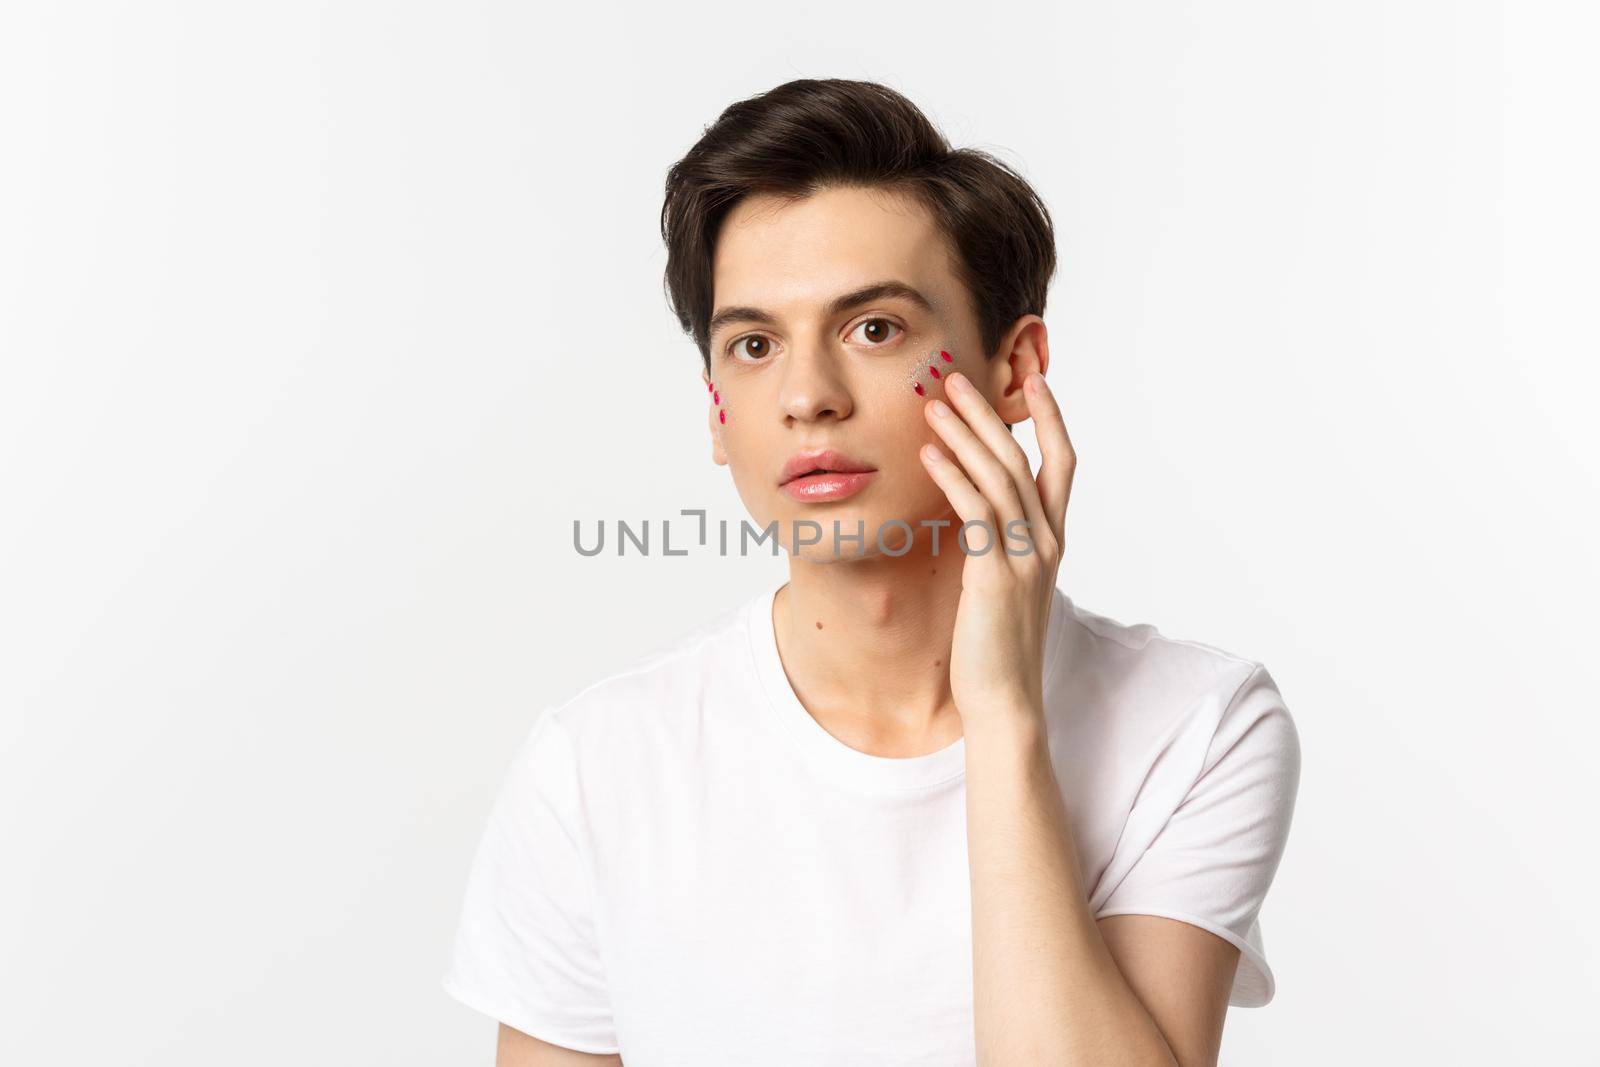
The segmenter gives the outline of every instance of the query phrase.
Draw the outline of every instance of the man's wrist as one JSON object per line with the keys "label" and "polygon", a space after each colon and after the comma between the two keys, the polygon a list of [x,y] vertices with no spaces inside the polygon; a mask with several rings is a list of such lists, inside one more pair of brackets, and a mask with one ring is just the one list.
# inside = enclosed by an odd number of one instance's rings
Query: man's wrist
{"label": "man's wrist", "polygon": [[963,716],[963,730],[967,755],[1026,761],[1043,757],[1048,762],[1048,737],[1042,709],[1030,700],[1005,700],[979,714]]}

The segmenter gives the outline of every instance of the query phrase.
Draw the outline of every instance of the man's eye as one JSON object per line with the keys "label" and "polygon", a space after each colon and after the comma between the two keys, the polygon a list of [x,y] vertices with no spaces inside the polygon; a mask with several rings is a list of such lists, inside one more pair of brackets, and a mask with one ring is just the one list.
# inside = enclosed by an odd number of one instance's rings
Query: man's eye
{"label": "man's eye", "polygon": [[890,320],[879,318],[875,318],[862,321],[852,332],[852,336],[860,336],[863,341],[869,344],[876,345],[885,343],[899,334],[890,331],[903,332],[902,328]]}
{"label": "man's eye", "polygon": [[758,360],[770,354],[770,344],[767,339],[759,335],[747,335],[730,343],[729,350],[732,354],[746,356]]}

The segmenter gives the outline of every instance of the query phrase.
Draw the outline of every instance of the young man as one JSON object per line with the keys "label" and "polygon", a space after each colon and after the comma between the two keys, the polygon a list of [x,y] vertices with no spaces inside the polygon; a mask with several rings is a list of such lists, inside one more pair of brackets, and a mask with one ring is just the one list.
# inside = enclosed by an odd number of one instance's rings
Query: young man
{"label": "young man", "polygon": [[[1299,778],[1299,737],[1274,681],[1260,663],[1086,611],[1055,587],[1075,455],[1045,378],[1050,356],[1042,311],[1055,260],[1050,215],[1022,179],[981,152],[953,151],[907,99],[875,83],[799,80],[730,107],[669,174],[662,220],[672,304],[702,352],[713,461],[728,467],[756,530],[774,526],[791,559],[787,581],[540,715],[513,761],[472,870],[447,990],[500,1022],[499,1064],[755,1065],[914,1064],[1214,1064],[1227,1005],[1264,1005],[1274,992],[1256,916],[1283,852]],[[1009,426],[1033,418],[1043,460],[1035,477]]]}

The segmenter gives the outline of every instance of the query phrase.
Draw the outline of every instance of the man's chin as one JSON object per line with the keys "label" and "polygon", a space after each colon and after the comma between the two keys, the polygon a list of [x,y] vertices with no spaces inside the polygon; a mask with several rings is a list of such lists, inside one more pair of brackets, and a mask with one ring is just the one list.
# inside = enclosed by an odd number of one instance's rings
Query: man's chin
{"label": "man's chin", "polygon": [[846,561],[877,557],[897,557],[910,554],[931,536],[931,530],[919,525],[921,520],[855,512],[823,514],[818,513],[787,516],[780,521],[780,541],[791,553],[809,561],[821,562]]}

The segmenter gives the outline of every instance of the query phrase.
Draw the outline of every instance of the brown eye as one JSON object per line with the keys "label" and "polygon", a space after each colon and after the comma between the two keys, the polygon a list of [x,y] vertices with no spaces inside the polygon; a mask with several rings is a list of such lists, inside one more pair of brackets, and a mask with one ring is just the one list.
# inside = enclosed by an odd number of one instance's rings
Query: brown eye
{"label": "brown eye", "polygon": [[766,339],[758,335],[751,335],[735,341],[731,347],[736,353],[746,355],[759,360],[761,358],[769,354],[769,344]]}
{"label": "brown eye", "polygon": [[867,343],[873,345],[881,345],[892,339],[901,328],[890,320],[880,318],[865,320],[857,326],[854,332],[858,335]]}

